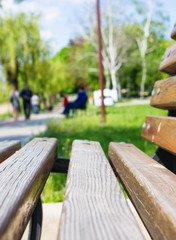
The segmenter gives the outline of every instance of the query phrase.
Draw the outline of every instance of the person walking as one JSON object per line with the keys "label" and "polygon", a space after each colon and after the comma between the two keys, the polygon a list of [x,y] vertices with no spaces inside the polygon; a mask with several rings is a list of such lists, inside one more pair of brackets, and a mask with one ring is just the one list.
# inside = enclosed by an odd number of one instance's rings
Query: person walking
{"label": "person walking", "polygon": [[30,90],[28,85],[26,83],[24,86],[24,89],[21,91],[20,96],[21,97],[23,98],[23,104],[24,112],[26,120],[30,118],[31,108],[31,103],[32,91]]}
{"label": "person walking", "polygon": [[20,104],[19,97],[19,93],[17,85],[14,85],[13,89],[10,93],[10,100],[12,105],[13,111],[13,115],[14,121],[17,121],[18,120],[18,116],[20,111]]}
{"label": "person walking", "polygon": [[31,99],[31,100],[33,111],[34,114],[38,114],[39,112],[40,101],[39,96],[35,93],[34,93]]}

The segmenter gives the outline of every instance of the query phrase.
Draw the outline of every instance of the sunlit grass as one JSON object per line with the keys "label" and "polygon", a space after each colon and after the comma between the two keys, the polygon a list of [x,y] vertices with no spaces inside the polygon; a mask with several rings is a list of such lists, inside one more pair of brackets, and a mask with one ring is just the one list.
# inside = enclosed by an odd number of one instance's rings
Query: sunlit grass
{"label": "sunlit grass", "polygon": [[[59,150],[58,157],[70,157],[71,147],[72,143],[74,139],[85,139],[95,141],[99,141],[106,155],[108,155],[108,146],[111,141],[117,142],[121,142],[132,143],[135,145],[147,154],[151,155],[156,151],[156,146],[141,138],[141,132],[144,121],[147,114],[160,115],[166,115],[166,111],[155,109],[147,105],[137,105],[133,106],[115,107],[110,107],[106,108],[106,123],[102,125],[100,122],[100,118],[99,109],[93,107],[89,107],[86,115],[72,117],[67,119],[59,120],[51,120],[48,124],[48,128],[44,136],[57,138],[59,142]],[[49,179],[45,187],[43,194],[43,202],[63,201],[64,187],[66,179],[66,175],[58,174],[52,174]]]}

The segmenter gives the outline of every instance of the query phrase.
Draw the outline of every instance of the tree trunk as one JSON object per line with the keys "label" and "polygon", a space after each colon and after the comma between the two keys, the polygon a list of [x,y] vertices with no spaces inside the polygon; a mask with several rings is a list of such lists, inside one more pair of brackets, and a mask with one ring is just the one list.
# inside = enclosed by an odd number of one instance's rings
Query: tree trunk
{"label": "tree trunk", "polygon": [[121,100],[122,98],[121,91],[121,87],[120,82],[118,77],[117,80],[117,88],[118,100]]}
{"label": "tree trunk", "polygon": [[122,99],[121,92],[121,87],[119,79],[116,77],[116,73],[115,70],[111,70],[111,77],[113,89],[117,91],[118,99],[121,100]]}
{"label": "tree trunk", "polygon": [[43,93],[41,95],[41,101],[43,106],[41,107],[46,108],[47,108],[46,99]]}
{"label": "tree trunk", "polygon": [[145,85],[146,79],[146,75],[147,71],[146,66],[146,62],[145,55],[142,59],[142,79],[140,89],[140,97],[143,98],[144,98]]}
{"label": "tree trunk", "polygon": [[130,96],[130,85],[131,85],[129,81],[127,84],[127,90],[126,97],[129,98]]}
{"label": "tree trunk", "polygon": [[105,73],[106,83],[105,87],[106,85],[106,89],[110,89],[110,77],[108,73]]}
{"label": "tree trunk", "polygon": [[114,69],[113,69],[110,71],[112,83],[112,88],[115,90],[117,90],[117,83],[116,74]]}
{"label": "tree trunk", "polygon": [[7,77],[7,81],[10,82],[8,83],[18,87],[18,82],[19,68],[19,64],[17,60],[16,61],[15,65],[16,67],[14,73],[10,68],[9,69],[4,61],[3,64],[5,65],[3,65],[6,72]]}

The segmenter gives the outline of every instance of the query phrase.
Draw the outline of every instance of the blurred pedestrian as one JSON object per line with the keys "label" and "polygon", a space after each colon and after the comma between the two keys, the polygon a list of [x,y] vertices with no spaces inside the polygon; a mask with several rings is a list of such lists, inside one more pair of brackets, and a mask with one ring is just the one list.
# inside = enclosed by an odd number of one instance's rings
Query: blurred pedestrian
{"label": "blurred pedestrian", "polygon": [[71,109],[84,109],[86,108],[86,104],[87,100],[88,99],[87,94],[84,87],[82,85],[79,89],[77,99],[73,102],[68,102],[63,112],[64,115],[68,116]]}
{"label": "blurred pedestrian", "polygon": [[17,85],[14,85],[13,89],[10,93],[10,100],[12,104],[13,111],[13,115],[14,121],[17,121],[18,120],[18,116],[20,111],[20,104],[19,97],[19,93]]}
{"label": "blurred pedestrian", "polygon": [[23,98],[23,106],[24,110],[25,118],[28,119],[30,118],[31,108],[31,103],[32,91],[30,90],[28,85],[26,83],[24,86],[24,89],[21,91],[20,96],[21,97]]}
{"label": "blurred pedestrian", "polygon": [[39,112],[40,101],[39,96],[35,93],[34,93],[31,99],[32,109],[33,107],[33,112],[34,114],[38,114]]}
{"label": "blurred pedestrian", "polygon": [[65,108],[68,102],[68,97],[66,96],[64,96],[63,101],[63,105]]}

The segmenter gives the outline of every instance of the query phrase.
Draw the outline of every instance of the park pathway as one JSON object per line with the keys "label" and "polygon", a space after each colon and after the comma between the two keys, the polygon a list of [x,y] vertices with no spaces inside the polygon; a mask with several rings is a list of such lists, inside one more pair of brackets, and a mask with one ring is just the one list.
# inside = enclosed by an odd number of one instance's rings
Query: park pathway
{"label": "park pathway", "polygon": [[52,111],[44,113],[41,113],[36,115],[32,114],[30,120],[24,120],[24,116],[20,116],[18,121],[14,122],[10,117],[10,119],[2,120],[0,122],[0,141],[9,140],[20,140],[23,147],[31,138],[45,131],[47,122],[50,119],[56,119],[63,118],[62,114],[61,116],[62,109],[63,111],[62,104],[63,103],[59,103]]}
{"label": "park pathway", "polygon": [[[24,116],[18,118],[20,119],[16,122],[15,122],[11,119],[1,120],[0,123],[0,141],[9,140],[20,140],[23,147],[32,137],[33,137],[39,134],[40,133],[45,132],[46,128],[47,121],[50,119],[55,119],[62,118],[64,117],[60,114],[63,110],[62,103],[59,103],[52,111],[44,113],[41,113],[37,115],[32,114],[30,120],[24,120]],[[46,203],[48,204],[43,204],[43,224],[42,235],[41,240],[56,239],[57,237],[57,231],[58,229],[60,216],[62,208],[62,203]],[[28,226],[23,236],[22,240],[27,240],[28,236],[29,226]]]}

